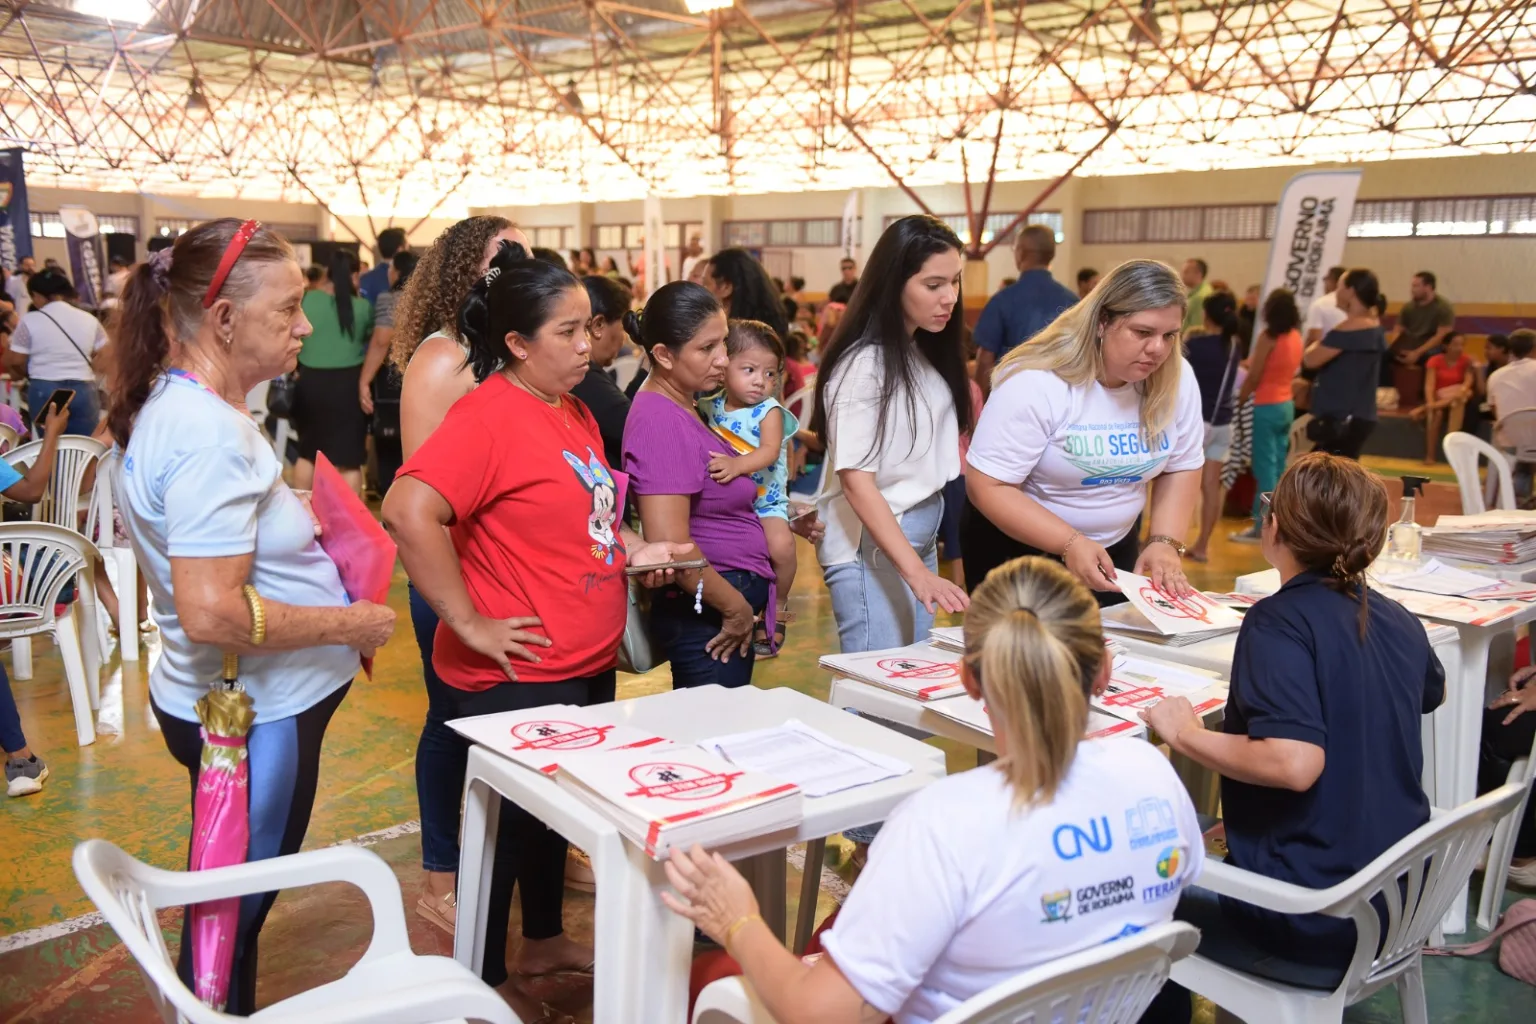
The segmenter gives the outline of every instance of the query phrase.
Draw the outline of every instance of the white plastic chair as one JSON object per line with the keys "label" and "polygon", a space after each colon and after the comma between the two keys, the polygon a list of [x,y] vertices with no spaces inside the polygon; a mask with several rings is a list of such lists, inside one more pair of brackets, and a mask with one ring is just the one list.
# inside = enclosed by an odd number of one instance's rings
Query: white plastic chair
{"label": "white plastic chair", "polygon": [[[94,582],[96,561],[101,556],[82,529],[80,517],[82,489],[88,470],[98,465],[107,448],[100,441],[79,435],[66,435],[58,438],[54,467],[48,490],[42,500],[32,506],[33,523],[49,523],[72,531],[88,544],[86,562],[77,579],[76,596],[84,621],[82,648],[94,692],[107,648],[100,634]],[[18,679],[27,680],[33,676],[30,639],[18,638],[12,645],[13,668]],[[44,445],[41,438],[6,453],[1,457],[23,472],[35,462]]]}
{"label": "white plastic chair", "polygon": [[[85,534],[96,546],[104,565],[110,564],[114,570],[119,609],[117,628],[120,640],[120,656],[125,663],[139,661],[138,568],[131,545],[118,545],[114,525],[115,495],[112,484],[121,455],[120,449],[114,448],[107,451],[99,463],[90,508],[87,514]],[[101,637],[101,649],[105,657],[110,645],[106,638]]]}
{"label": "white plastic chair", "polygon": [[1455,473],[1460,493],[1463,514],[1478,514],[1487,510],[1483,486],[1479,474],[1479,457],[1487,458],[1489,466],[1489,487],[1498,509],[1511,510],[1516,509],[1512,472],[1508,458],[1496,448],[1472,434],[1459,431],[1445,434],[1443,446],[1447,461]]}
{"label": "white plastic chair", "polygon": [[[1388,985],[1396,985],[1406,1024],[1428,1024],[1420,954],[1463,887],[1495,827],[1523,799],[1524,787],[1507,785],[1451,811],[1432,810],[1432,818],[1349,879],[1327,889],[1309,889],[1208,860],[1195,884],[1271,911],[1289,914],[1317,913],[1354,921],[1358,935],[1355,954],[1338,988],[1330,992],[1289,986],[1219,965],[1197,953],[1172,967],[1173,980],[1244,1020],[1291,1024],[1341,1023],[1345,1009]],[[1385,921],[1378,915],[1373,899],[1385,906]]]}
{"label": "white plastic chair", "polygon": [[[145,865],[105,840],[91,839],[75,847],[73,868],[83,889],[137,961],[157,1010],[168,1024],[233,1024],[237,1021],[348,1024],[422,1024],[457,1019],[502,1024],[519,1024],[518,1018],[496,992],[451,958],[415,955],[411,952],[399,885],[389,866],[373,852],[356,847],[334,847],[200,872],[172,872]],[[357,964],[342,978],[266,1007],[248,1018],[238,1018],[206,1006],[179,980],[155,913],[162,908],[328,882],[344,882],[357,886],[368,897],[373,919],[373,939]]]}
{"label": "white plastic chair", "polygon": [[1487,856],[1487,868],[1484,875],[1476,922],[1484,930],[1492,930],[1498,920],[1517,837],[1521,824],[1532,811],[1528,801],[1531,787],[1536,778],[1536,740],[1531,751],[1526,757],[1517,760],[1512,764],[1506,780],[1506,786],[1519,786],[1524,794],[1514,812],[1499,821],[1494,830]]}
{"label": "white plastic chair", "polygon": [[[1026,971],[979,994],[939,1018],[934,1024],[1009,1024],[1024,1020],[1046,1024],[1055,1021],[1092,1021],[1096,1024],[1130,1024],[1138,1020],[1169,977],[1171,963],[1192,954],[1199,940],[1199,932],[1187,923],[1169,922],[1126,937],[1091,947]],[[773,1024],[773,1019],[743,977],[732,977],[713,982],[700,992],[691,1024]]]}
{"label": "white plastic chair", "polygon": [[44,523],[0,523],[0,619],[0,639],[12,639],[13,648],[36,634],[52,634],[60,652],[73,709],[79,746],[94,743],[93,710],[99,707],[99,675],[89,673],[79,623],[81,601],[74,602],[62,617],[55,614],[61,589],[73,578],[78,579],[89,560],[88,543],[78,532]]}
{"label": "white plastic chair", "polygon": [[6,424],[0,423],[0,453],[7,452],[15,448],[19,441],[19,434],[14,428]]}

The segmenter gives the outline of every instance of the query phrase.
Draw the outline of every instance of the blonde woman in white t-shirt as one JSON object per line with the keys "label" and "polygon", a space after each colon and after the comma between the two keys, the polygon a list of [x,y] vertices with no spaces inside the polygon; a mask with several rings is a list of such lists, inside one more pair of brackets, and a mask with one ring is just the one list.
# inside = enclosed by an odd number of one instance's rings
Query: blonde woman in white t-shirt
{"label": "blonde woman in white t-shirt", "polygon": [[962,244],[951,229],[936,218],[916,214],[893,222],[877,243],[819,367],[815,412],[809,429],[826,444],[826,478],[817,506],[826,531],[818,547],[843,653],[909,645],[928,634],[936,609],[959,611],[967,607],[966,591],[937,573],[937,540],[946,482],[959,476],[959,423],[972,421],[962,341],[960,277],[963,267]]}
{"label": "blonde woman in white t-shirt", "polygon": [[1150,743],[1135,739],[1085,740],[1089,693],[1108,681],[1109,666],[1094,595],[1058,564],[1043,558],[1024,558],[998,568],[974,591],[966,621],[962,679],[969,694],[985,702],[996,733],[997,762],[943,779],[905,801],[887,822],[846,902],[819,938],[825,956],[808,966],[790,952],[763,922],[748,882],[717,853],[674,851],[665,868],[677,895],[665,891],[661,899],[725,947],[778,1024],[874,1024],[891,1016],[899,1024],[929,1023],[977,994],[1030,968],[1170,920],[1181,892],[1198,874],[1205,854],[1193,805],[1169,762]]}
{"label": "blonde woman in white t-shirt", "polygon": [[[1047,554],[1058,558],[1106,604],[1120,601],[1116,569],[1147,576],[1158,588],[1180,597],[1191,592],[1180,561],[1200,487],[1204,428],[1198,382],[1182,354],[1181,329],[1187,297],[1178,273],[1161,262],[1133,259],[1107,274],[1089,295],[1039,334],[1011,351],[995,369],[993,394],[981,415],[967,458],[967,491],[971,505],[961,529],[968,584],[979,581],[992,567],[1022,554]],[[1150,514],[1150,538],[1141,548],[1138,527],[1144,514]]]}

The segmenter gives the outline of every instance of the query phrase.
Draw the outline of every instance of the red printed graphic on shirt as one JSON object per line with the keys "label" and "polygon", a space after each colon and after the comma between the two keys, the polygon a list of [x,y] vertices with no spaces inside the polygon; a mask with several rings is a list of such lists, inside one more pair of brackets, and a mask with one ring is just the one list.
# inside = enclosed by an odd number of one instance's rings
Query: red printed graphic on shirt
{"label": "red printed graphic on shirt", "polygon": [[720,796],[730,791],[735,781],[743,772],[729,772],[719,773],[685,763],[668,761],[648,763],[634,766],[627,774],[639,788],[625,795],[633,797],[649,797],[668,800],[702,800]]}

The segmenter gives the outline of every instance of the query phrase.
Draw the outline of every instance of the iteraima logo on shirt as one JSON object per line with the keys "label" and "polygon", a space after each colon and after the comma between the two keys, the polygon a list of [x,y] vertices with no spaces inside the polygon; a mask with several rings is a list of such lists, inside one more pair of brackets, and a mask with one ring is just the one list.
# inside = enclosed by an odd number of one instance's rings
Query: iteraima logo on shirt
{"label": "iteraima logo on shirt", "polygon": [[904,658],[890,658],[877,661],[876,667],[894,679],[920,679],[934,681],[939,681],[958,677],[958,668],[956,663]]}
{"label": "iteraima logo on shirt", "polygon": [[670,800],[699,800],[717,797],[728,792],[743,772],[728,772],[720,773],[681,762],[670,761],[641,764],[630,769],[629,776],[638,788],[626,795],[633,797],[651,797]]}
{"label": "iteraima logo on shirt", "polygon": [[555,720],[521,722],[513,726],[510,731],[517,744],[514,749],[525,750],[575,750],[601,745],[607,734],[613,729],[612,725],[591,725]]}

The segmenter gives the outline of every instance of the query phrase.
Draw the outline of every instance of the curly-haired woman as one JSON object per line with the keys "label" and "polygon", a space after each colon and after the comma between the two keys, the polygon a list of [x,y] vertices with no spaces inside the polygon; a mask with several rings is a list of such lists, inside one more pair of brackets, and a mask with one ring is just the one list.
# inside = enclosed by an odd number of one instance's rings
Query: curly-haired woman
{"label": "curly-haired woman", "polygon": [[[403,377],[400,408],[402,455],[407,461],[443,421],[449,409],[497,368],[471,365],[468,348],[458,331],[458,310],[473,286],[482,278],[503,241],[515,242],[531,250],[531,241],[507,220],[496,216],[476,216],[458,222],[442,233],[419,261],[395,307],[391,359]],[[444,723],[452,716],[453,696],[432,667],[434,639],[439,617],[412,585],[410,595],[412,624],[421,655],[429,706],[416,753],[416,779],[422,827],[422,856],[426,879],[417,910],[430,921],[451,932],[455,917],[455,874],[458,862],[458,816],[467,752],[464,742]]]}

